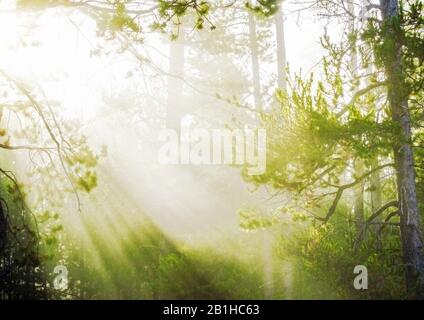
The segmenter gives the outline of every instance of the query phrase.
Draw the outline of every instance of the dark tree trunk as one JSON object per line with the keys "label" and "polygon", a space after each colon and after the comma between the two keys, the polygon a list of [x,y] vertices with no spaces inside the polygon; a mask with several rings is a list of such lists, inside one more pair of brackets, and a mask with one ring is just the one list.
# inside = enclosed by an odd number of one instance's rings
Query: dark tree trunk
{"label": "dark tree trunk", "polygon": [[381,7],[384,25],[388,27],[386,37],[392,37],[394,44],[387,54],[386,61],[386,74],[388,85],[388,98],[393,122],[400,128],[400,136],[394,140],[394,156],[397,178],[398,195],[400,208],[400,224],[403,254],[406,271],[406,282],[408,294],[411,298],[419,298],[424,299],[424,262],[422,234],[417,201],[413,152],[411,144],[411,122],[408,104],[408,96],[405,92],[404,77],[402,67],[402,43],[396,26],[399,22],[399,13],[398,0],[380,0]]}
{"label": "dark tree trunk", "polygon": [[[7,220],[2,201],[1,197],[0,200],[0,260],[3,256],[3,251],[6,245],[7,237]],[[0,269],[0,273],[1,275],[1,271]],[[1,184],[1,179],[0,182]]]}
{"label": "dark tree trunk", "polygon": [[[376,171],[370,176],[370,188],[371,208],[371,212],[376,212],[382,205],[382,191],[380,172]],[[381,251],[382,247],[383,235],[379,233],[380,225],[376,224],[373,229],[376,239],[376,247],[378,251]],[[377,168],[379,166],[379,162],[376,156],[371,163],[371,169]],[[378,215],[373,221],[377,223],[382,222],[381,215]]]}

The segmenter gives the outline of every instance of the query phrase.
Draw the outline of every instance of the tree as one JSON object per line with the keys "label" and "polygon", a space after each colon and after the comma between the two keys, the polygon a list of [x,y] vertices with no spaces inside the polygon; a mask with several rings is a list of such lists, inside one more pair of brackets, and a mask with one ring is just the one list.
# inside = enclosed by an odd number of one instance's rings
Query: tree
{"label": "tree", "polygon": [[[64,207],[63,194],[70,192],[75,196],[76,208],[80,211],[80,192],[89,192],[98,184],[95,168],[100,157],[89,148],[86,137],[78,133],[74,124],[63,119],[60,114],[60,106],[49,99],[43,90],[33,83],[25,83],[5,70],[0,70],[0,81],[2,85],[2,95],[0,104],[1,136],[0,148],[3,153],[0,171],[0,277],[5,280],[0,289],[0,294],[6,298],[25,298],[46,297],[48,288],[45,282],[46,271],[41,264],[42,257],[49,259],[52,251],[60,252],[57,243],[57,235],[61,228],[57,211]],[[28,172],[20,172],[15,169],[12,152],[21,154],[29,159]],[[37,183],[22,184],[23,180]]]}
{"label": "tree", "polygon": [[[408,48],[408,33],[407,29],[409,22],[415,23],[413,15],[409,21],[407,13],[400,8],[398,0],[382,0],[379,5],[382,14],[381,45],[377,50],[381,50],[387,85],[387,94],[393,123],[399,128],[399,137],[393,141],[393,152],[395,164],[400,214],[401,233],[406,274],[407,287],[410,292],[416,292],[417,297],[424,299],[424,259],[422,233],[422,226],[419,218],[416,185],[416,177],[412,144],[412,125],[409,107],[410,94],[406,80],[406,71],[404,66],[405,52]],[[423,3],[412,3],[412,11],[422,9]]]}
{"label": "tree", "polygon": [[[417,194],[422,191],[416,184],[424,178],[422,168],[415,170],[416,166],[422,165],[422,153],[413,149],[422,146],[423,124],[422,108],[423,58],[422,20],[423,5],[418,1],[381,0],[379,4],[372,3],[359,10],[351,9],[358,3],[348,2],[352,7],[348,8],[343,1],[317,0],[310,5],[326,17],[348,23],[355,19],[355,10],[362,16],[369,13],[366,23],[354,25],[338,44],[334,44],[326,33],[322,41],[329,54],[323,61],[324,80],[320,81],[298,75],[288,80],[289,88],[278,93],[281,104],[273,113],[265,114],[263,123],[272,135],[268,152],[268,170],[263,176],[246,177],[247,181],[271,186],[278,191],[289,191],[305,204],[300,207],[299,202],[292,208],[280,208],[287,211],[304,212],[317,221],[327,223],[334,215],[349,190],[356,188],[355,209],[358,235],[356,245],[360,244],[365,233],[371,225],[379,225],[378,233],[385,227],[400,225],[401,240],[408,292],[411,297],[424,298],[424,264],[422,234]],[[80,9],[98,22],[100,33],[110,40],[125,37],[135,42],[142,41],[145,25],[151,25],[153,29],[166,32],[171,29],[169,21],[192,14],[194,27],[199,30],[208,25],[212,31],[216,25],[209,19],[213,6],[209,1],[193,1],[161,0],[142,3],[135,1],[45,1],[35,2],[42,9],[58,5]],[[377,193],[373,195],[372,212],[364,212],[364,191],[367,184],[379,190],[379,182],[388,182],[390,188],[396,182],[396,198],[386,197],[387,202],[379,208],[375,205],[382,202]],[[263,16],[271,16],[278,11],[279,0],[265,0],[257,2],[247,2],[246,8]],[[256,106],[260,105],[257,47],[252,46]],[[39,104],[33,101],[31,92],[16,85],[36,109]],[[57,155],[60,161],[62,151],[58,146]],[[24,5],[34,5],[29,1],[19,1]],[[255,28],[251,14],[251,31]],[[282,77],[278,82],[285,89]],[[369,63],[376,64],[370,71]],[[352,164],[357,167],[352,174]],[[386,213],[385,219],[379,219]]]}
{"label": "tree", "polygon": [[[422,297],[422,258],[421,225],[419,219],[414,167],[412,123],[409,104],[421,84],[415,73],[421,68],[421,55],[415,49],[422,46],[422,40],[416,33],[417,27],[423,23],[416,16],[421,16],[422,5],[411,1],[400,7],[396,1],[383,1],[380,5],[367,7],[366,10],[377,10],[375,18],[370,18],[366,26],[358,28],[345,37],[345,42],[340,46],[330,44],[329,38],[324,38],[323,44],[330,52],[330,59],[323,61],[327,84],[318,82],[316,94],[311,95],[313,80],[302,81],[298,76],[292,84],[291,94],[281,96],[285,116],[276,121],[275,114],[267,120],[273,124],[269,130],[279,131],[278,138],[271,145],[271,150],[279,150],[275,156],[272,152],[269,156],[268,172],[262,177],[247,178],[257,183],[267,183],[278,189],[284,189],[303,194],[312,202],[330,196],[334,197],[327,212],[323,217],[315,216],[318,220],[328,221],[335,212],[343,193],[350,188],[360,185],[374,174],[391,166],[395,167],[398,202],[389,201],[367,219],[366,224],[373,223],[375,218],[394,205],[399,208],[401,237],[408,290],[411,296]],[[352,156],[367,162],[379,155],[395,161],[381,164],[343,184],[339,184],[340,176],[347,170],[346,161]],[[375,109],[367,114],[360,106],[372,103],[386,96],[389,102],[380,107],[392,116],[377,123],[368,117],[375,117]],[[336,6],[331,2],[318,1],[316,5],[330,16],[353,16],[343,4]],[[361,72],[357,76],[343,72],[349,63],[350,52],[360,52]],[[344,81],[349,81],[354,88],[358,79],[368,79],[368,85],[350,94],[344,90]],[[375,60],[378,69],[369,75],[367,66],[371,58]],[[352,97],[347,103],[342,101],[348,94]],[[382,22],[378,22],[378,11],[381,11]],[[290,108],[296,111],[296,115],[290,114]],[[357,208],[363,201],[359,197]],[[286,147],[296,144],[293,149]],[[293,134],[288,136],[287,129]],[[368,148],[377,148],[373,152]]]}
{"label": "tree", "polygon": [[275,15],[276,43],[277,41],[277,57],[278,87],[282,90],[287,90],[286,75],[286,56],[284,28],[284,18],[283,9],[281,4],[279,9]]}

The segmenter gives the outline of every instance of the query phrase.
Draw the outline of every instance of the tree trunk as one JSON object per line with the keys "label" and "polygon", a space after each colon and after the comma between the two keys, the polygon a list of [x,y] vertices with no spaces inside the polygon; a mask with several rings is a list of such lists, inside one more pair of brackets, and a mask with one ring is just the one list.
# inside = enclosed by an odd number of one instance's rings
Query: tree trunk
{"label": "tree trunk", "polygon": [[[259,54],[257,38],[255,17],[253,13],[249,11],[248,15],[249,29],[249,42],[251,54],[253,88],[254,106],[256,110],[262,110],[262,102],[260,88],[259,58]],[[271,230],[263,230],[263,243],[264,285],[264,295],[265,299],[272,299],[274,289],[273,282],[273,263],[272,246],[273,242]]]}
{"label": "tree trunk", "polygon": [[[353,208],[356,234],[355,249],[358,249],[364,239],[365,235],[365,228],[364,205],[364,181],[362,181],[353,189],[354,195],[354,206]],[[352,50],[350,53],[350,59],[349,64],[350,66],[352,77],[357,77],[358,64],[356,51]],[[353,0],[349,0],[347,4],[347,9],[352,15],[349,22],[349,32],[352,33],[355,31],[355,19],[353,18],[355,15],[355,11],[353,3]],[[356,177],[361,177],[364,173],[364,165],[363,160],[358,158],[359,159],[354,159],[354,173]],[[355,46],[357,45],[353,44]]]}
{"label": "tree trunk", "polygon": [[[0,201],[0,259],[2,259],[3,253],[3,249],[5,248],[7,239],[7,233],[6,235],[7,229],[7,220],[3,205],[2,201]],[[0,269],[0,273],[1,275],[1,271]],[[0,182],[1,184],[1,179]]]}
{"label": "tree trunk", "polygon": [[[364,233],[365,218],[364,217],[364,181],[360,182],[354,189],[354,213],[355,225],[357,237],[363,239]],[[362,160],[356,158],[354,168],[355,172],[355,176],[359,177],[364,174],[364,166]]]}
{"label": "tree trunk", "polygon": [[[380,173],[377,169],[370,177],[370,188],[371,208],[371,212],[376,212],[382,205],[382,196],[380,176]],[[379,252],[382,248],[382,236],[378,232],[380,225],[377,224],[373,229],[376,239],[376,247]],[[371,160],[371,170],[379,166],[379,162],[377,157]],[[378,215],[373,221],[378,223],[382,221],[381,216],[382,215]]]}
{"label": "tree trunk", "polygon": [[402,55],[402,45],[400,36],[396,26],[399,22],[399,13],[398,0],[380,0],[380,4],[382,12],[383,21],[387,29],[386,37],[391,37],[393,45],[389,50],[385,63],[386,73],[386,77],[388,84],[388,99],[393,122],[400,128],[400,136],[394,139],[394,156],[397,179],[398,197],[400,208],[400,222],[401,236],[403,251],[403,257],[406,270],[406,283],[409,297],[424,299],[424,261],[422,235],[418,209],[416,190],[414,161],[411,143],[411,122],[408,104],[408,97],[405,91],[404,78],[401,61]]}
{"label": "tree trunk", "polygon": [[278,72],[277,70],[278,80],[278,87],[282,90],[287,91],[287,86],[286,63],[286,50],[285,46],[284,25],[284,16],[283,14],[282,3],[275,17],[276,34],[277,52],[277,64]]}
{"label": "tree trunk", "polygon": [[249,21],[249,38],[251,54],[252,71],[253,81],[254,106],[256,110],[260,110],[262,107],[261,95],[260,90],[260,85],[259,62],[259,53],[257,40],[256,27],[255,18],[253,13],[249,11],[248,15]]}
{"label": "tree trunk", "polygon": [[273,243],[273,237],[271,229],[264,229],[263,232],[263,252],[264,274],[264,299],[272,299],[274,291],[273,272],[273,255],[272,251]]}
{"label": "tree trunk", "polygon": [[[287,90],[286,55],[285,38],[284,29],[284,17],[282,4],[281,2],[279,9],[274,17],[275,21],[275,28],[277,51],[277,74],[278,88],[281,90],[286,92]],[[292,261],[286,258],[282,263],[282,284],[284,288],[285,299],[289,300],[293,298],[293,289],[292,272],[293,268]],[[288,229],[288,234],[283,236],[290,237],[291,232]]]}

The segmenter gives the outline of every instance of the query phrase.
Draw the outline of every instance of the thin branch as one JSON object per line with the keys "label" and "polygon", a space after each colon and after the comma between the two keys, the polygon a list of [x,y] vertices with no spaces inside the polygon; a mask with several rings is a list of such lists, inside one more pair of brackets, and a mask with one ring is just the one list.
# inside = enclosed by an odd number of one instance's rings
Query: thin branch
{"label": "thin branch", "polygon": [[356,179],[352,182],[338,187],[335,198],[334,199],[331,206],[328,211],[325,217],[318,219],[325,223],[328,222],[328,221],[335,212],[336,209],[342,195],[345,190],[353,187],[374,173],[387,167],[393,167],[395,163],[387,163],[374,168]]}
{"label": "thin branch", "polygon": [[41,151],[52,150],[56,150],[56,148],[54,147],[45,147],[30,145],[17,145],[17,146],[2,144],[0,142],[0,148],[11,150],[36,150]]}
{"label": "thin branch", "polygon": [[374,219],[380,215],[387,209],[393,207],[398,208],[399,204],[397,200],[394,200],[390,201],[385,204],[377,210],[366,220],[366,224],[370,224]]}
{"label": "thin branch", "polygon": [[353,105],[357,99],[371,91],[379,87],[386,85],[386,82],[378,82],[371,84],[368,86],[355,92],[351,99],[336,115],[337,117],[341,117],[342,116],[348,111],[349,107]]}

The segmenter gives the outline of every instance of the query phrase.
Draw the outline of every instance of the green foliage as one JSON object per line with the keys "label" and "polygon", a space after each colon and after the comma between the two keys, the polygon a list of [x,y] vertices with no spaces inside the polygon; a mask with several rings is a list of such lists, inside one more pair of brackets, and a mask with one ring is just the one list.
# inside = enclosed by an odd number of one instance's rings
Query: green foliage
{"label": "green foliage", "polygon": [[[211,7],[208,1],[177,0],[158,0],[159,6],[158,12],[162,19],[162,22],[155,22],[152,29],[164,31],[167,26],[169,21],[175,20],[180,24],[180,19],[184,16],[189,15],[189,13],[194,13],[195,19],[194,27],[199,30],[203,29],[205,22],[210,23],[210,29],[214,31],[215,27],[208,18],[208,15]],[[171,36],[175,39],[178,35],[174,33]]]}
{"label": "green foliage", "polygon": [[41,261],[42,258],[39,253],[40,245],[40,239],[38,231],[39,223],[35,218],[30,210],[25,206],[22,186],[18,185],[10,179],[0,179],[0,190],[1,203],[0,218],[0,299],[44,299],[48,296],[46,290],[45,286],[43,286],[46,274],[45,270]]}
{"label": "green foliage", "polygon": [[[322,64],[323,79],[317,80],[312,76],[305,78],[300,74],[291,77],[289,91],[277,93],[280,104],[261,119],[268,136],[267,171],[261,176],[250,176],[243,172],[246,181],[289,193],[294,203],[275,211],[288,213],[301,230],[294,240],[281,244],[282,253],[289,254],[296,260],[297,297],[382,298],[405,298],[399,236],[396,223],[387,227],[382,235],[382,246],[377,250],[376,229],[367,224],[367,236],[359,248],[355,248],[358,235],[348,202],[332,202],[339,189],[360,177],[359,172],[352,172],[354,162],[361,162],[368,171],[380,161],[391,162],[393,148],[406,141],[393,121],[387,100],[397,103],[408,102],[412,120],[418,187],[421,210],[424,206],[423,101],[424,22],[422,1],[400,1],[400,15],[383,23],[373,14],[363,29],[353,30],[338,44],[332,43],[326,34],[322,39],[322,46],[329,51]],[[36,145],[48,142],[48,164],[36,167],[30,174],[38,183],[31,189],[16,183],[2,181],[1,198],[7,206],[11,229],[7,234],[7,248],[1,252],[1,259],[11,258],[14,270],[9,286],[29,283],[25,277],[32,277],[33,283],[42,284],[52,274],[47,271],[60,262],[68,262],[72,274],[70,296],[89,298],[152,298],[175,299],[198,298],[261,298],[261,281],[254,263],[245,263],[220,256],[207,247],[197,250],[178,247],[150,224],[141,230],[130,231],[127,239],[114,239],[114,246],[95,229],[86,231],[94,248],[81,249],[74,238],[63,245],[65,236],[59,213],[65,192],[91,192],[98,182],[95,169],[101,157],[89,148],[85,137],[74,132],[75,127],[59,119],[60,125],[51,113],[46,120],[61,141],[54,144],[36,120],[41,113],[36,103],[29,107],[17,103],[24,125],[15,133],[0,127],[0,139],[7,148],[15,138]],[[183,17],[191,18],[195,29],[216,28],[209,18],[214,9],[211,1],[173,0],[157,0],[158,6],[150,10],[155,19],[150,21],[152,29],[164,32],[171,30],[172,38],[176,40]],[[133,11],[134,1],[104,1],[102,8],[93,4],[86,8],[95,17],[100,35],[113,40],[121,33],[133,41],[142,41],[142,12]],[[241,228],[248,231],[274,226],[279,222],[278,215],[264,216],[253,210],[240,210],[239,215]],[[369,291],[359,292],[352,289],[353,267],[359,264],[367,265],[371,281]],[[277,12],[280,1],[276,0],[245,1],[245,8],[267,18]],[[45,286],[20,289],[18,285],[16,297],[55,297]],[[381,192],[384,199],[392,199],[396,193],[393,171],[387,171]],[[17,5],[22,8],[45,8],[56,5],[58,1],[44,0],[31,1],[20,0]],[[231,35],[214,48],[219,55],[234,39]],[[324,225],[315,220],[322,219],[333,206],[335,215]],[[30,212],[23,202],[28,198],[27,191],[37,211]],[[374,191],[369,179],[364,179],[365,193]],[[398,65],[398,69],[388,77],[388,66]],[[359,67],[352,66],[353,56],[358,56]],[[370,207],[365,205],[365,218],[371,216]],[[65,0],[64,5],[79,3]],[[62,125],[67,138],[63,138]],[[302,278],[311,282],[301,283]]]}
{"label": "green foliage", "polygon": [[116,3],[115,12],[114,14],[111,18],[109,23],[112,29],[116,31],[121,30],[126,30],[126,29],[132,32],[140,32],[141,30],[140,26],[136,23],[132,17],[127,14],[125,4],[124,2],[118,2]]}
{"label": "green foliage", "polygon": [[[326,34],[322,39],[322,45],[329,53],[323,60],[323,79],[317,82],[312,75],[306,79],[300,74],[290,78],[288,92],[277,92],[281,105],[262,117],[262,124],[267,130],[268,145],[267,152],[267,170],[262,176],[249,176],[243,171],[244,179],[257,185],[266,185],[291,197],[294,204],[288,204],[286,210],[308,227],[305,232],[290,245],[299,259],[300,268],[305,268],[308,279],[322,280],[325,291],[317,295],[330,296],[330,292],[337,292],[336,297],[351,298],[405,298],[402,278],[405,272],[401,259],[401,250],[398,226],[394,222],[386,233],[380,252],[376,243],[376,229],[366,224],[366,239],[356,248],[359,235],[348,209],[341,210],[340,206],[347,198],[340,199],[347,188],[352,188],[360,182],[366,185],[362,195],[366,198],[373,188],[368,176],[363,174],[375,168],[377,164],[392,162],[393,149],[411,141],[421,150],[422,140],[422,92],[423,4],[419,1],[402,1],[399,16],[381,22],[376,14],[369,17],[367,26],[343,35],[341,42],[334,44]],[[362,263],[368,267],[370,279],[374,279],[374,287],[364,293],[356,292],[352,285],[352,267]],[[392,113],[392,106],[406,106],[408,102],[411,113],[413,131],[412,141],[403,135]],[[385,199],[397,198],[394,171],[382,170],[379,175],[385,190],[379,190]],[[419,149],[415,154],[419,182],[423,177],[421,154]],[[365,209],[364,220],[371,215],[371,206],[362,200]],[[354,163],[363,163],[366,170],[362,172],[354,167]],[[418,193],[422,194],[422,186],[417,185]],[[309,227],[307,219],[314,221]],[[302,270],[298,276],[303,277]]]}
{"label": "green foliage", "polygon": [[238,212],[240,223],[240,227],[245,230],[249,231],[259,229],[266,228],[270,227],[276,223],[277,223],[278,219],[275,217],[270,217],[262,215],[253,210],[239,210]]}
{"label": "green foliage", "polygon": [[260,0],[256,2],[258,3],[253,4],[249,1],[245,3],[246,7],[251,10],[265,17],[267,17],[271,16],[277,12],[279,8],[279,4],[283,1],[281,0]]}
{"label": "green foliage", "polygon": [[97,165],[100,158],[100,155],[95,154],[86,144],[86,138],[83,136],[79,142],[75,144],[79,146],[78,151],[68,155],[65,159],[66,162],[69,166],[70,170],[71,178],[78,188],[85,192],[89,192],[94,189],[97,185],[97,176],[94,170]]}
{"label": "green foliage", "polygon": [[[402,284],[404,271],[397,227],[389,227],[383,235],[383,246],[377,252],[375,248],[376,238],[374,233],[370,233],[365,242],[358,251],[353,249],[356,236],[354,220],[347,207],[341,206],[334,218],[328,224],[311,224],[301,227],[301,231],[291,240],[282,240],[282,252],[291,256],[296,263],[295,279],[296,296],[300,298],[327,298],[352,299],[405,299],[405,288]],[[356,265],[366,265],[368,272],[368,290],[355,290],[353,283],[355,276],[353,270]],[[305,278],[309,281],[301,282]]]}
{"label": "green foliage", "polygon": [[[70,255],[69,274],[73,276],[70,281],[70,293],[90,299],[108,298],[123,299],[249,299],[262,297],[262,282],[261,275],[256,270],[254,261],[241,261],[219,255],[214,249],[207,247],[201,247],[196,249],[177,246],[146,220],[141,227],[129,232],[125,238],[115,238],[113,247],[105,240],[105,236],[90,229],[88,231],[94,245],[94,251],[79,245],[72,249]],[[78,243],[77,238],[72,243]],[[70,239],[66,243],[71,243]]]}
{"label": "green foliage", "polygon": [[57,2],[57,0],[17,0],[17,7],[20,8],[40,9],[47,8]]}
{"label": "green foliage", "polygon": [[382,25],[374,18],[368,20],[367,28],[364,29],[361,35],[362,40],[372,49],[376,66],[383,69],[388,65],[396,63],[397,59],[400,58],[400,66],[398,74],[392,74],[393,83],[389,83],[395,90],[397,96],[392,98],[400,100],[422,90],[422,85],[424,41],[422,30],[424,26],[424,9],[422,1],[416,0],[411,1],[400,1],[399,16],[390,20],[386,19]]}
{"label": "green foliage", "polygon": [[[344,96],[340,77],[336,75],[339,70],[331,71],[329,66],[334,66],[334,62],[326,61],[324,67],[327,82],[314,81],[313,75],[304,81],[300,75],[290,81],[291,94],[279,92],[280,106],[264,116],[262,122],[267,131],[267,169],[265,174],[258,176],[244,176],[246,180],[259,184],[268,184],[277,189],[283,189],[312,199],[314,192],[320,188],[330,188],[341,184],[340,177],[349,166],[349,159],[355,158],[369,161],[378,155],[388,155],[391,151],[391,140],[398,132],[389,121],[376,122],[376,109],[370,107],[369,111],[361,112],[357,107],[362,101],[346,105],[343,101]],[[347,118],[338,115],[342,108],[348,108]],[[373,98],[366,98],[368,104]]]}

